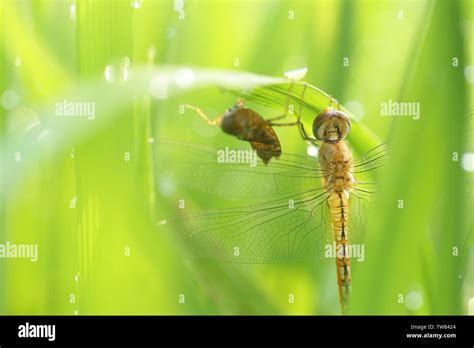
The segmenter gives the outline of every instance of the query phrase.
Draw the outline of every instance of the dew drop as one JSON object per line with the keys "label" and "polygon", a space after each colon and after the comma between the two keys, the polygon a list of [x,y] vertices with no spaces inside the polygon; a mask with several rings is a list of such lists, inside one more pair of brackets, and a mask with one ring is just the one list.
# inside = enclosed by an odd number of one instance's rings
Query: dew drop
{"label": "dew drop", "polygon": [[468,300],[468,314],[470,315],[474,315],[474,297],[473,297]]}
{"label": "dew drop", "polygon": [[344,105],[352,114],[352,115],[356,121],[360,121],[363,118],[364,114],[364,108],[362,104],[360,102],[356,101],[350,101],[344,104]]}
{"label": "dew drop", "polygon": [[125,83],[129,78],[129,73],[130,59],[127,57],[126,56],[123,60],[122,65],[122,79]]}
{"label": "dew drop", "polygon": [[163,75],[158,74],[153,77],[154,78],[150,81],[149,88],[150,94],[154,97],[161,100],[166,99],[168,96],[168,81],[167,77]]}
{"label": "dew drop", "polygon": [[123,72],[122,70],[123,76],[123,80],[124,82],[128,80],[129,74],[129,72],[128,67],[124,67]]}
{"label": "dew drop", "polygon": [[303,67],[301,68],[285,71],[284,74],[288,79],[298,80],[303,79],[307,72],[307,67]]}
{"label": "dew drop", "polygon": [[466,81],[471,84],[474,84],[474,65],[469,65],[464,68],[464,73]]}
{"label": "dew drop", "polygon": [[315,146],[311,145],[307,147],[307,154],[312,157],[318,157],[318,148]]}
{"label": "dew drop", "polygon": [[11,90],[6,90],[3,94],[1,98],[1,104],[5,110],[11,110],[18,106],[20,102],[20,98],[18,94],[15,91]]}
{"label": "dew drop", "polygon": [[178,12],[182,11],[184,8],[184,0],[174,0],[174,10]]}
{"label": "dew drop", "polygon": [[190,87],[194,84],[195,80],[195,76],[193,71],[189,68],[183,68],[178,70],[175,74],[175,81],[178,87],[183,88],[181,89],[186,89]]}
{"label": "dew drop", "polygon": [[73,3],[70,7],[70,16],[69,18],[73,20],[75,19],[76,13],[76,5],[74,4]]}
{"label": "dew drop", "polygon": [[162,177],[160,180],[159,185],[160,191],[163,196],[168,196],[172,195],[175,191],[175,185],[171,177]]}
{"label": "dew drop", "polygon": [[105,73],[104,73],[106,81],[110,83],[113,82],[113,69],[111,65],[107,65],[105,69]]}
{"label": "dew drop", "polygon": [[474,153],[469,152],[463,154],[461,164],[462,162],[462,168],[466,171],[470,172],[474,172]]}
{"label": "dew drop", "polygon": [[409,310],[416,311],[420,309],[423,303],[423,296],[417,291],[410,291],[406,296],[405,301],[405,305]]}

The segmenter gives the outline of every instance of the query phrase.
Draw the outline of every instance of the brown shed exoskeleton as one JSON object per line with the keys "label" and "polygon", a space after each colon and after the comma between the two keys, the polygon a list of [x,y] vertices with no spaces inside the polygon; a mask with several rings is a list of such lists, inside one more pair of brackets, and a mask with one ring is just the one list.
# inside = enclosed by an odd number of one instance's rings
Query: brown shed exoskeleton
{"label": "brown shed exoskeleton", "polygon": [[272,121],[285,117],[284,115],[271,119],[266,120],[255,111],[246,107],[244,100],[239,98],[236,103],[232,108],[227,109],[224,115],[211,120],[206,116],[202,110],[194,106],[186,105],[186,107],[193,110],[210,125],[219,126],[223,132],[234,136],[243,141],[249,142],[252,147],[266,165],[273,157],[278,158],[281,154],[281,147],[279,139],[272,126]]}

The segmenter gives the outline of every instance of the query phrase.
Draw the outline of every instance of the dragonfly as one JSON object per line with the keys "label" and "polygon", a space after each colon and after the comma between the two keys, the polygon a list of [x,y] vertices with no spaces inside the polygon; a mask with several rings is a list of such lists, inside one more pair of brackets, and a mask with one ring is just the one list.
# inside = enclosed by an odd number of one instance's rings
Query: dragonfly
{"label": "dragonfly", "polygon": [[[349,303],[351,282],[350,265],[351,248],[348,235],[355,235],[363,229],[376,189],[373,179],[374,171],[387,162],[388,148],[385,143],[376,146],[354,159],[345,141],[350,129],[350,119],[344,112],[328,107],[315,118],[313,124],[313,137],[309,136],[301,120],[301,108],[296,121],[287,124],[298,127],[302,139],[312,144],[320,143],[318,160],[310,156],[282,152],[279,158],[263,165],[252,167],[245,163],[221,163],[216,159],[220,149],[194,144],[162,139],[156,143],[158,160],[162,163],[174,163],[169,167],[160,167],[157,181],[172,180],[183,196],[188,193],[185,188],[240,201],[236,206],[222,209],[222,202],[217,200],[206,201],[217,206],[195,213],[190,213],[185,209],[177,209],[177,216],[160,220],[157,224],[160,228],[168,226],[178,233],[190,252],[196,257],[217,259],[230,262],[245,263],[277,263],[297,261],[308,261],[313,263],[324,257],[335,257],[339,295],[342,312],[346,314]],[[334,241],[329,244],[330,235]]]}

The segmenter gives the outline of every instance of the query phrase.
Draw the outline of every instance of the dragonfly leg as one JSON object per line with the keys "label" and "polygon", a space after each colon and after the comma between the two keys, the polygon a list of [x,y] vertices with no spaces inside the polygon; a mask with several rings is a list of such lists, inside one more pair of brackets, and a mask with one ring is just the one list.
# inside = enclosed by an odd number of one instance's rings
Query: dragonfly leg
{"label": "dragonfly leg", "polygon": [[283,123],[277,123],[269,122],[269,125],[274,126],[296,126],[300,123],[297,122]]}
{"label": "dragonfly leg", "polygon": [[286,112],[285,114],[277,116],[273,118],[267,119],[266,120],[270,125],[274,125],[276,124],[272,122],[278,120],[288,117],[287,116]]}
{"label": "dragonfly leg", "polygon": [[290,103],[290,98],[292,90],[294,86],[294,81],[292,81],[290,86],[287,92],[287,97],[285,107],[285,112],[281,115],[265,120],[270,124],[268,125],[275,125],[277,126],[282,125],[286,125],[291,126],[296,124],[291,123],[285,124],[277,124],[272,122],[274,121],[286,118],[288,115]]}
{"label": "dragonfly leg", "polygon": [[222,117],[219,117],[213,120],[209,119],[205,113],[199,108],[195,106],[186,104],[185,107],[196,112],[206,123],[212,126],[218,125],[218,127],[221,123],[222,119]]}
{"label": "dragonfly leg", "polygon": [[[302,139],[309,142],[314,145],[317,140],[308,136],[303,124],[301,121],[301,117],[303,102],[303,100],[307,85],[305,83],[304,86],[303,91],[300,97],[300,104],[296,122],[282,123],[276,123],[272,121],[274,121],[286,117],[288,112],[289,106],[289,97],[287,100],[286,110],[285,114],[271,119],[267,120],[268,124],[272,126],[298,126],[299,133]],[[288,92],[289,92],[288,96],[289,96],[293,87],[294,83],[293,81],[292,84]]]}
{"label": "dragonfly leg", "polygon": [[300,97],[300,103],[299,110],[297,116],[297,122],[299,131],[301,136],[303,140],[307,141],[314,145],[317,140],[308,136],[303,124],[301,121],[301,117],[303,104],[304,95],[306,91],[307,84],[305,82],[303,89],[303,91]]}

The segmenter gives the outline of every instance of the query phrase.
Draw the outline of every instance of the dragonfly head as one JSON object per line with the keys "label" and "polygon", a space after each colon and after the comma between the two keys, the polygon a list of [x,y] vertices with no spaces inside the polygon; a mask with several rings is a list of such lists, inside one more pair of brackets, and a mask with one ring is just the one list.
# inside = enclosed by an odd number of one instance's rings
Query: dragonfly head
{"label": "dragonfly head", "polygon": [[329,142],[336,142],[341,140],[345,138],[349,132],[350,128],[350,120],[347,114],[341,111],[333,109],[332,107],[328,107],[318,114],[314,120],[313,125],[313,133],[315,137],[319,140]]}

